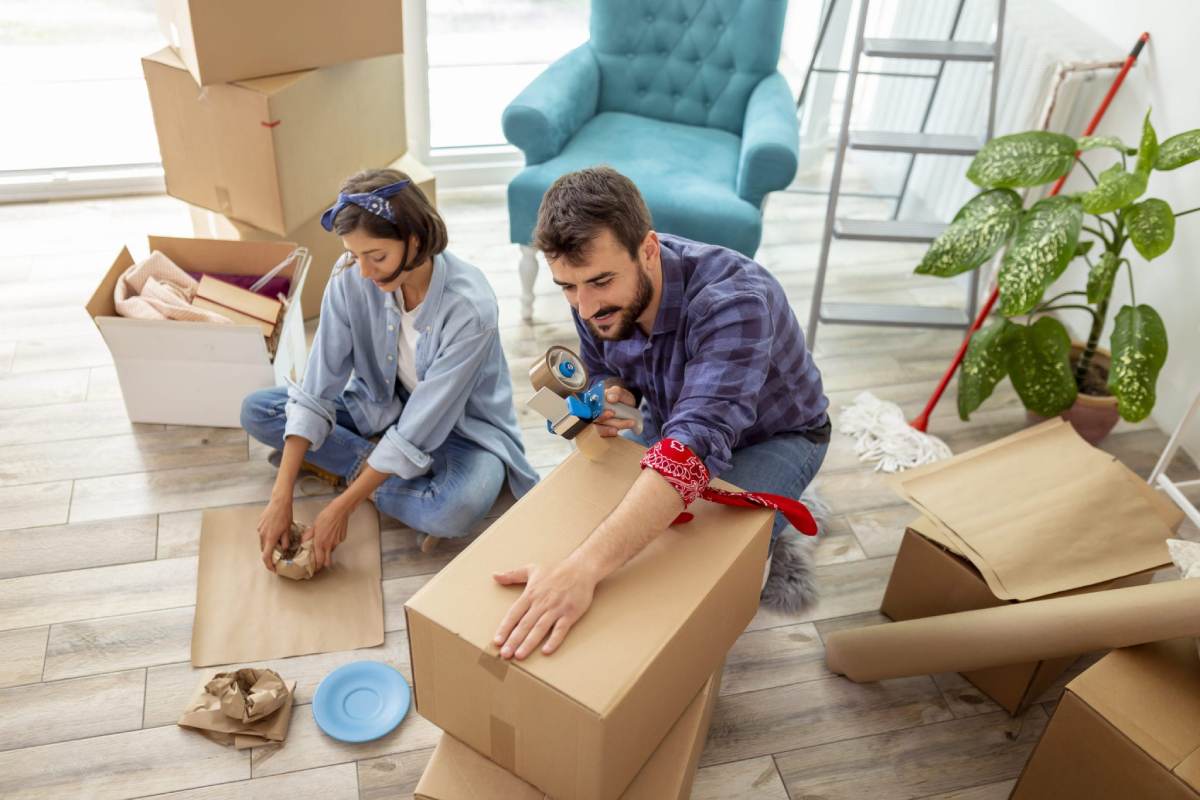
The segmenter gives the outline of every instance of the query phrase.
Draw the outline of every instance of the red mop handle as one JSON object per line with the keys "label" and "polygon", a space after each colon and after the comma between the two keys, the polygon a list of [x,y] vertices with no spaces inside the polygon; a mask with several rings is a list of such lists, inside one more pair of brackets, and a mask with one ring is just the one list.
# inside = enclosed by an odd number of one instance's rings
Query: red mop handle
{"label": "red mop handle", "polygon": [[[998,298],[998,287],[994,287],[986,301],[974,320],[948,368],[921,413],[909,423],[914,428],[923,432],[927,431],[930,416],[940,400],[962,361],[972,336],[982,325],[989,315]],[[1143,32],[1127,57],[1097,109],[1083,132],[1083,136],[1090,136],[1095,130],[1129,71],[1132,67],[1149,37],[1149,32]],[[1049,194],[1053,196],[1059,193],[1068,175],[1063,174],[1054,185]],[[1079,150],[1074,155],[1079,157]]]}

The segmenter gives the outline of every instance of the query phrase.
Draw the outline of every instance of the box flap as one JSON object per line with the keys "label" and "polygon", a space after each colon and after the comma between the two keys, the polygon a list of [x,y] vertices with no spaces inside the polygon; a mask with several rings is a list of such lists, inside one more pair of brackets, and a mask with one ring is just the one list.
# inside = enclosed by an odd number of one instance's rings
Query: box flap
{"label": "box flap", "polygon": [[114,295],[116,286],[121,276],[135,261],[127,247],[120,252],[108,271],[104,276],[86,305],[87,312],[94,320],[98,317],[116,316]]}
{"label": "box flap", "polygon": [[522,590],[496,584],[492,576],[496,572],[529,563],[555,563],[570,553],[621,500],[640,472],[641,447],[623,439],[615,439],[599,461],[592,461],[576,451],[408,601],[407,606],[495,658],[497,669],[519,669],[552,686],[600,716],[607,714],[718,583],[731,563],[749,548],[760,544],[767,512],[749,511],[701,502],[690,507],[696,518],[687,525],[670,528],[631,561],[600,584],[589,612],[577,623],[561,649],[550,657],[538,651],[522,662],[500,662],[492,639],[501,619]]}
{"label": "box flap", "polygon": [[1068,689],[1097,711],[1152,757],[1168,769],[1175,770],[1195,788],[1200,746],[1200,660],[1194,639],[1176,639],[1113,651],[1069,684]]}
{"label": "box flap", "polygon": [[[159,250],[185,271],[207,273],[241,275],[261,275],[288,257],[297,246],[290,242],[269,241],[251,242],[215,239],[150,236],[148,242],[151,250]],[[295,278],[296,263],[292,262],[279,273],[282,277]]]}
{"label": "box flap", "polygon": [[1164,543],[1183,515],[1112,456],[1088,445],[1059,418],[945,461],[912,470],[896,478],[896,490],[939,527],[937,539],[948,539],[975,565],[998,598],[1031,599],[1094,584],[1161,566],[1169,561]]}

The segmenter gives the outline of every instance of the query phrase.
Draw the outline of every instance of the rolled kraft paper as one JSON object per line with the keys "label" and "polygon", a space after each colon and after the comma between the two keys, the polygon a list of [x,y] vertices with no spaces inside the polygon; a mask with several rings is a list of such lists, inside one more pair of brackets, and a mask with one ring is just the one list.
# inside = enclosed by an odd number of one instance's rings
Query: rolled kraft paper
{"label": "rolled kraft paper", "polygon": [[274,670],[246,668],[234,672],[218,673],[205,687],[207,692],[218,699],[222,713],[233,719],[248,723],[267,717],[281,707],[291,696],[284,680]]}
{"label": "rolled kraft paper", "polygon": [[300,541],[306,529],[303,525],[294,522],[291,528],[289,546],[287,551],[282,551],[278,545],[273,549],[272,559],[277,575],[294,580],[306,580],[312,578],[316,572],[315,563],[311,539],[305,542]]}
{"label": "rolled kraft paper", "polygon": [[1200,580],[1179,580],[1026,602],[830,633],[826,643],[827,668],[858,683],[946,672],[961,672],[1084,654],[1169,639],[1200,635]]}
{"label": "rolled kraft paper", "polygon": [[[564,398],[588,388],[588,372],[581,359],[570,349],[560,346],[551,346],[545,355],[536,361],[530,369],[530,381],[535,391],[543,388],[547,388]],[[559,370],[562,363],[567,363],[571,365],[572,374],[568,377]]]}

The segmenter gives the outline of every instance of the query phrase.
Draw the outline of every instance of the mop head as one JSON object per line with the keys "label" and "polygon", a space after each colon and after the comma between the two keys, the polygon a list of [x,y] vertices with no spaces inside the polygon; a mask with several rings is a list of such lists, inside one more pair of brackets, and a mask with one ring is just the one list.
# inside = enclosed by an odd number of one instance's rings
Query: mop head
{"label": "mop head", "polygon": [[880,400],[869,392],[860,393],[852,404],[842,409],[839,419],[839,432],[856,438],[855,451],[863,462],[876,462],[876,470],[891,473],[949,458],[952,454],[947,445],[938,438],[915,429],[908,422],[901,408],[896,404]]}

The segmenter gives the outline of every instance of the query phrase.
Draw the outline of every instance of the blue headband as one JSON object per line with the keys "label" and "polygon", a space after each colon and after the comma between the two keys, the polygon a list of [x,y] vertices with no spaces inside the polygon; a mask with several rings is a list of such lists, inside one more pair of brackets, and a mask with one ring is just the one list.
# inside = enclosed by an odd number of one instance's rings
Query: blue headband
{"label": "blue headband", "polygon": [[390,222],[394,225],[398,224],[388,199],[394,196],[410,184],[410,180],[404,180],[378,188],[370,192],[358,193],[339,193],[337,200],[322,216],[321,223],[325,230],[333,231],[334,221],[339,213],[349,205],[355,205]]}

